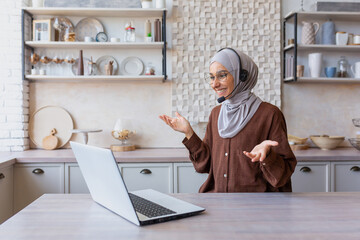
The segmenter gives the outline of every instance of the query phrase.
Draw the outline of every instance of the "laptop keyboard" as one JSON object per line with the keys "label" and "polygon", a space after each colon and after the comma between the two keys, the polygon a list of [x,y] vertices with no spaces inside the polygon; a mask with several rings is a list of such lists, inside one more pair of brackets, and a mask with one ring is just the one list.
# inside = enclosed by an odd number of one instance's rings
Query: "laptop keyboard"
{"label": "laptop keyboard", "polygon": [[173,211],[148,200],[140,197],[136,195],[129,193],[129,195],[131,199],[136,211],[150,218],[155,217],[171,214],[175,213],[177,213]]}

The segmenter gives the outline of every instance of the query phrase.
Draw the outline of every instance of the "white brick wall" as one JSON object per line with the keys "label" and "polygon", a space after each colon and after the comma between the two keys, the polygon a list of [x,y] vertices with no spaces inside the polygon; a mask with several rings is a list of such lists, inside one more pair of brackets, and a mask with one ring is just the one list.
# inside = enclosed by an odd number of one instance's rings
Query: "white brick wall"
{"label": "white brick wall", "polygon": [[0,151],[23,151],[29,148],[28,130],[29,110],[29,90],[28,83],[22,80],[22,67],[21,22],[21,7],[28,6],[31,0],[0,0],[0,19],[2,31],[8,33],[6,37],[0,38],[0,124]]}

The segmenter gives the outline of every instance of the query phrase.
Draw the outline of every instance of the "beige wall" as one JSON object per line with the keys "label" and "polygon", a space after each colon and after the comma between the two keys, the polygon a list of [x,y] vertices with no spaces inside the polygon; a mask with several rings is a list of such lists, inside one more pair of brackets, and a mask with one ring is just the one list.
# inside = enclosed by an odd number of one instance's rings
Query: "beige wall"
{"label": "beige wall", "polygon": [[[173,131],[157,117],[161,114],[170,114],[171,110],[171,83],[116,83],[82,84],[30,83],[30,113],[44,106],[49,105],[59,106],[64,108],[71,114],[76,128],[87,129],[103,129],[102,133],[89,133],[89,144],[104,147],[108,147],[112,144],[116,144],[119,142],[111,137],[111,133],[117,118],[130,118],[134,127],[138,134],[133,139],[133,143],[142,147],[181,147],[182,134]],[[77,134],[73,134],[72,140],[82,142],[82,137]]]}

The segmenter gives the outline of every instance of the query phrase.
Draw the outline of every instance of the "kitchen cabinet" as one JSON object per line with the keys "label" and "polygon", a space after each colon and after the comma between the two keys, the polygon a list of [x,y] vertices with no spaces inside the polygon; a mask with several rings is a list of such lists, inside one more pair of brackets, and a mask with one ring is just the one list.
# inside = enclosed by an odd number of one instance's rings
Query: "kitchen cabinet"
{"label": "kitchen cabinet", "polygon": [[293,192],[330,192],[330,162],[298,162],[294,172],[291,179],[292,181],[292,188]]}
{"label": "kitchen cabinet", "polygon": [[128,191],[132,191],[150,188],[164,193],[173,193],[173,167],[172,163],[121,163],[119,165],[122,176],[126,184]]}
{"label": "kitchen cabinet", "polygon": [[208,176],[208,174],[203,174],[196,172],[196,171],[192,163],[174,163],[174,192],[177,193],[197,193],[199,190],[200,186],[204,183]]}
{"label": "kitchen cabinet", "polygon": [[331,162],[332,170],[331,174],[332,178],[332,186],[331,191],[336,192],[360,191],[360,161],[356,162]]}
{"label": "kitchen cabinet", "polygon": [[11,166],[0,169],[0,224],[2,223],[13,215],[13,166]]}
{"label": "kitchen cabinet", "polygon": [[[27,8],[22,9],[22,16],[23,60],[22,65],[24,80],[40,82],[117,82],[126,81],[164,81],[167,79],[166,54],[166,9],[119,8],[110,9],[106,8]],[[136,24],[136,32],[137,38],[136,42],[82,42],[32,41],[31,22],[35,19],[49,18],[54,17],[66,17],[73,21],[77,21],[81,18],[95,18],[103,23],[105,31],[109,38],[122,36],[124,29],[122,21],[143,21]],[[54,64],[52,63],[41,66],[45,68],[51,67],[51,74],[45,75],[31,75],[30,72],[32,66],[28,59],[31,53],[37,52],[53,54],[46,57],[52,58],[56,56],[63,56],[65,59],[65,54],[69,56],[77,56],[79,52],[75,53],[67,53],[72,50],[82,50],[86,49],[87,56],[94,56],[98,55],[98,58],[105,55],[113,55],[118,61],[118,73],[115,75],[74,76],[72,73],[66,74],[66,71],[56,71],[52,72],[55,68],[63,67],[68,63],[55,64],[59,66],[50,66]],[[159,65],[158,71],[155,72],[156,75],[141,75],[137,76],[129,75],[120,75],[122,67],[119,58],[124,58],[125,55],[130,55],[125,57],[140,56],[143,63],[145,58],[150,61],[152,66]],[[144,33],[142,28],[146,19],[154,19],[156,18],[161,19],[161,42],[144,42]],[[149,51],[149,56],[144,56],[144,51]],[[40,67],[37,63],[36,68]],[[136,62],[131,64],[140,64]],[[75,29],[76,24],[73,24]]]}
{"label": "kitchen cabinet", "polygon": [[78,165],[79,164],[73,163],[65,163],[65,193],[89,193],[89,190],[85,181]]}
{"label": "kitchen cabinet", "polygon": [[14,169],[14,213],[16,213],[25,207],[36,199],[42,195],[46,193],[64,193],[64,163],[45,163],[43,164],[15,164]]}
{"label": "kitchen cabinet", "polygon": [[[324,76],[324,67],[329,66],[333,66],[337,67],[337,63],[341,56],[346,56],[350,66],[353,62],[359,61],[360,45],[344,45],[346,46],[316,44],[304,45],[300,43],[301,29],[302,21],[318,22],[320,25],[330,19],[335,23],[336,31],[346,31],[352,33],[357,33],[357,24],[360,19],[360,12],[291,12],[284,18],[283,27],[283,72],[282,77],[284,82],[295,82],[318,83],[360,83],[360,78],[353,78],[350,69],[350,67],[347,69],[350,76],[346,78],[340,78],[336,77],[328,78]],[[318,52],[323,54],[322,60],[321,76],[318,78],[314,78],[310,77],[308,68],[308,54]],[[305,65],[304,77],[296,77],[296,69],[297,65]],[[288,39],[294,39],[294,43],[288,44]],[[317,32],[318,40],[321,33],[321,29]]]}

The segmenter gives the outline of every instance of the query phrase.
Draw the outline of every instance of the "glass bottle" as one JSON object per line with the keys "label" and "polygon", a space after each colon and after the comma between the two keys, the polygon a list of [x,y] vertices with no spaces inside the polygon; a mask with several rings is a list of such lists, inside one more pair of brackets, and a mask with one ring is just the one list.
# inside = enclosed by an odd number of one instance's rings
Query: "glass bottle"
{"label": "glass bottle", "polygon": [[132,23],[128,24],[127,23],[125,30],[125,42],[135,42],[136,39],[135,34],[135,28],[134,28]]}
{"label": "glass bottle", "polygon": [[348,77],[347,69],[348,67],[348,62],[345,57],[346,56],[341,56],[339,61],[338,62],[338,68],[339,70],[337,74],[337,77],[345,78]]}

